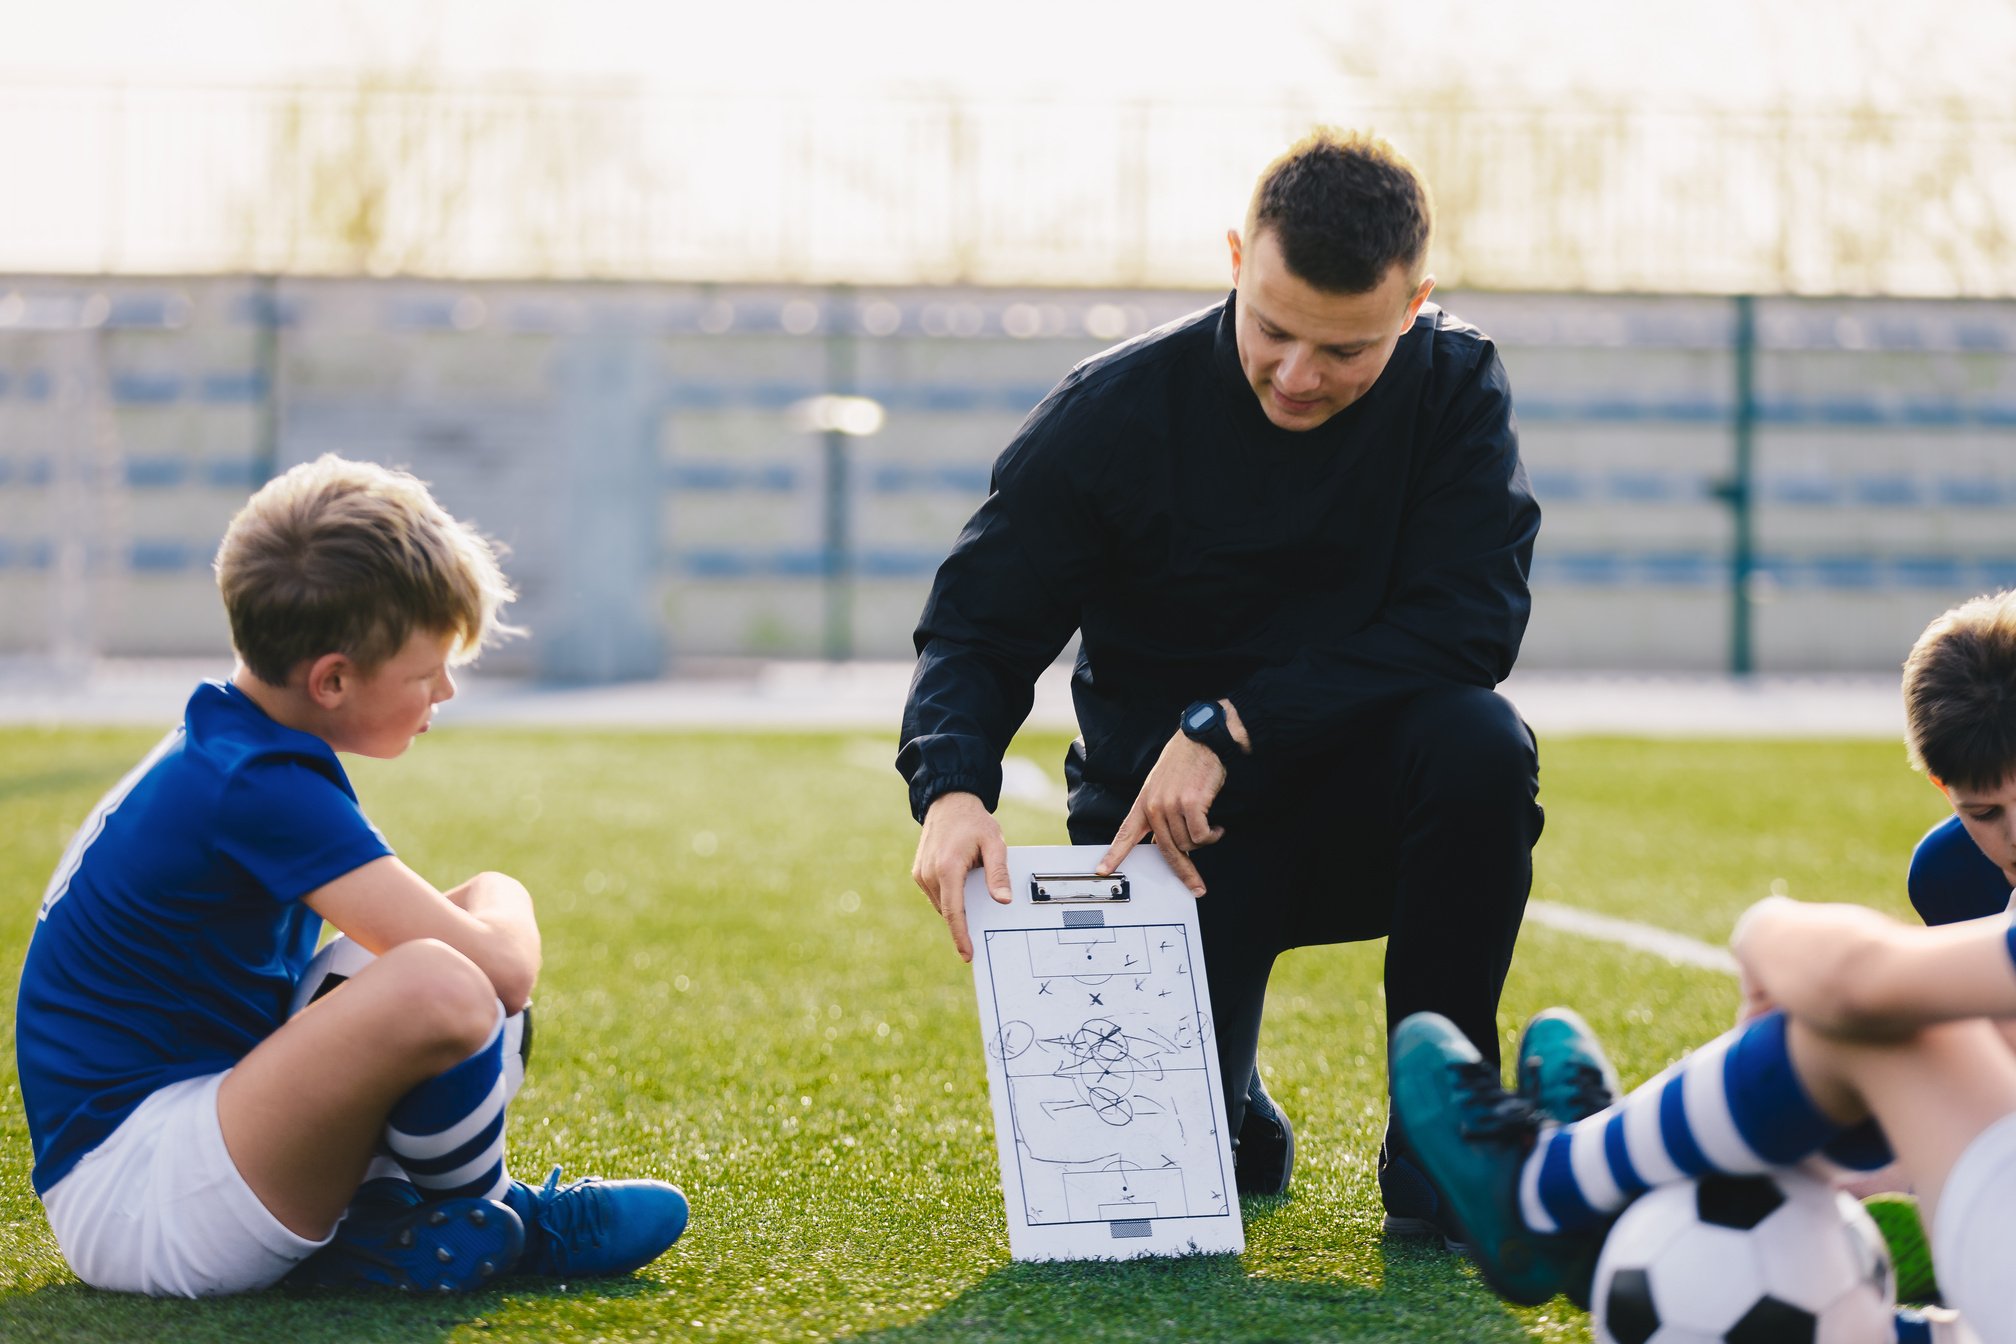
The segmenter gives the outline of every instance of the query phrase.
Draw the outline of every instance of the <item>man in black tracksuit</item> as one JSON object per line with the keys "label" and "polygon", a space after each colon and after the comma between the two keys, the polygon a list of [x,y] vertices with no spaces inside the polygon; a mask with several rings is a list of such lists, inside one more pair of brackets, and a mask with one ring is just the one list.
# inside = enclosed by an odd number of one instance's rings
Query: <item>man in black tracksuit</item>
{"label": "man in black tracksuit", "polygon": [[[1035,678],[1081,632],[1072,690],[1082,734],[1066,758],[1073,843],[1111,843],[1102,872],[1150,836],[1200,900],[1213,1014],[1242,1191],[1285,1189],[1293,1134],[1260,1087],[1255,1059],[1266,982],[1276,955],[1291,947],[1386,936],[1387,1022],[1427,1008],[1448,1015],[1496,1062],[1495,1010],[1531,883],[1531,848],[1541,829],[1534,739],[1513,708],[1492,689],[1511,669],[1529,613],[1527,575],[1539,518],[1520,460],[1506,374],[1488,338],[1426,303],[1427,197],[1414,170],[1381,140],[1322,131],[1299,143],[1263,174],[1243,230],[1229,233],[1235,291],[1222,303],[1084,361],[1041,403],[995,465],[990,493],[939,570],[915,636],[919,654],[897,758],[923,831],[913,873],[970,959],[961,895],[965,873],[980,865],[997,900],[1008,900],[1004,839],[995,819],[1002,753],[1029,710]],[[1388,1231],[1425,1234],[1435,1227],[1434,1199],[1402,1154],[1381,1151]]]}

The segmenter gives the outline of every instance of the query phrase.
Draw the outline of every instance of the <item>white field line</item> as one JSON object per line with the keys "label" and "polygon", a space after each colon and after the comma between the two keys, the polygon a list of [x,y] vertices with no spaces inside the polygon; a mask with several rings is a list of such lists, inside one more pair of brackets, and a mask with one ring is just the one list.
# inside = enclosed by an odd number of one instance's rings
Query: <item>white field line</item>
{"label": "white field line", "polygon": [[1002,762],[1002,797],[1063,813],[1067,800],[1066,791],[1053,780],[1040,764],[1030,758],[1007,755]]}
{"label": "white field line", "polygon": [[[1655,955],[1674,964],[1738,975],[1738,966],[1726,949],[1665,929],[1544,900],[1529,900],[1525,918],[1546,927]],[[1039,764],[1027,758],[1011,756],[1003,760],[1002,797],[1062,811],[1066,796]]]}
{"label": "white field line", "polygon": [[1525,919],[1553,929],[1608,942],[1661,957],[1671,963],[1737,975],[1739,967],[1729,952],[1724,948],[1651,925],[1592,912],[1584,909],[1542,900],[1528,900]]}
{"label": "white field line", "polygon": [[[1008,756],[1002,762],[1002,798],[1063,813],[1067,799],[1066,793],[1035,760],[1026,757]],[[856,767],[894,776],[895,749],[881,741],[857,738],[849,741],[843,752],[845,761]]]}

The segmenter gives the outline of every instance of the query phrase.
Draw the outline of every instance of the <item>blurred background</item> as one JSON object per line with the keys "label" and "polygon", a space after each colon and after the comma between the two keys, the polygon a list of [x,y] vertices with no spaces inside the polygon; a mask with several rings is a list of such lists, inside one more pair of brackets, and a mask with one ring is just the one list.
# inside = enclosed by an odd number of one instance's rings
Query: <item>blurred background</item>
{"label": "blurred background", "polygon": [[208,566],[220,532],[251,488],[327,450],[410,467],[457,513],[508,544],[529,637],[486,657],[485,668],[571,685],[654,678],[737,659],[902,659],[928,582],[1021,418],[1078,358],[1218,299],[1229,282],[1225,244],[1263,163],[1316,121],[1376,129],[1416,159],[1436,192],[1438,300],[1498,339],[1513,380],[1526,460],[1545,512],[1523,668],[1721,673],[1890,671],[1930,614],[2016,575],[2016,4],[1941,0],[1906,11],[1870,0],[1697,0],[1685,6],[1585,2],[1032,0],[988,10],[898,0],[740,5],[360,0],[312,5],[0,0],[0,664],[65,672],[113,658],[214,657],[229,649]]}

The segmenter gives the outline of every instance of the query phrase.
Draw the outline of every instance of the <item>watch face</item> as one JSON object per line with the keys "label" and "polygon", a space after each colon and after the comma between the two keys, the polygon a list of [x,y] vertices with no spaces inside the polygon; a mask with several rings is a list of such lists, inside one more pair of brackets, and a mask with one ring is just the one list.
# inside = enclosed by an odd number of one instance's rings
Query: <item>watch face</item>
{"label": "watch face", "polygon": [[1194,709],[1187,718],[1187,726],[1193,731],[1200,731],[1206,728],[1216,716],[1216,706],[1212,704],[1201,704]]}

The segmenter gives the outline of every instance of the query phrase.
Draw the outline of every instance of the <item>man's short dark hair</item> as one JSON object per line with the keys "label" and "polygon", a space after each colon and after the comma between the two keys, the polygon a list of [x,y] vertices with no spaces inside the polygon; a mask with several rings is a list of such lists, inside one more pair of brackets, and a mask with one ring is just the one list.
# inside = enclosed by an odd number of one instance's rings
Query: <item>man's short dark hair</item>
{"label": "man's short dark hair", "polygon": [[1262,231],[1273,231],[1289,270],[1309,285],[1333,293],[1363,294],[1380,286],[1395,263],[1418,279],[1431,230],[1432,210],[1426,185],[1413,165],[1382,137],[1320,126],[1269,164],[1256,184],[1246,220],[1246,245],[1252,246]]}

